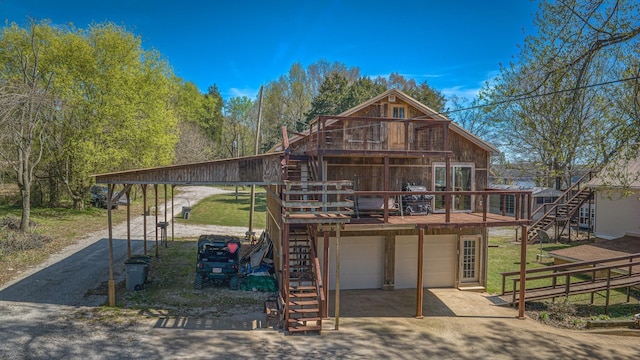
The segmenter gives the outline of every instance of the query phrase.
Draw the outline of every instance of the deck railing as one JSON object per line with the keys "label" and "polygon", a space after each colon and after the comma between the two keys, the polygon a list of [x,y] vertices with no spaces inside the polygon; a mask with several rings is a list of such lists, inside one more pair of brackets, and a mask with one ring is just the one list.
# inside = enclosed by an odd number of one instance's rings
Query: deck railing
{"label": "deck railing", "polygon": [[[376,209],[366,209],[370,212],[373,210],[383,215],[385,223],[388,222],[388,219],[391,214],[409,215],[405,213],[405,204],[403,204],[403,196],[412,195],[420,196],[425,195],[432,198],[430,206],[433,212],[445,214],[445,223],[451,223],[451,213],[459,212],[482,213],[482,222],[487,222],[487,218],[489,213],[489,196],[500,195],[509,195],[515,197],[514,212],[513,218],[517,221],[520,220],[531,220],[531,214],[532,202],[531,191],[513,190],[491,190],[489,191],[426,191],[422,192],[416,191],[354,191],[354,206],[358,205],[359,198],[379,198],[381,206]],[[464,209],[456,208],[456,204],[460,204],[460,199],[465,198],[470,207]],[[360,213],[360,209],[356,209],[356,214]],[[501,215],[507,216],[503,211]]]}
{"label": "deck railing", "polygon": [[282,217],[285,223],[330,223],[349,222],[350,218],[353,213],[353,201],[349,199],[353,196],[352,181],[320,181],[316,182],[284,181],[280,203],[282,210]]}
{"label": "deck railing", "polygon": [[448,143],[448,128],[450,121],[446,120],[382,118],[374,117],[330,116],[320,116],[317,121],[311,124],[308,150],[329,153],[333,151],[372,152],[403,152],[409,154],[413,152],[418,153],[443,154],[450,153]]}

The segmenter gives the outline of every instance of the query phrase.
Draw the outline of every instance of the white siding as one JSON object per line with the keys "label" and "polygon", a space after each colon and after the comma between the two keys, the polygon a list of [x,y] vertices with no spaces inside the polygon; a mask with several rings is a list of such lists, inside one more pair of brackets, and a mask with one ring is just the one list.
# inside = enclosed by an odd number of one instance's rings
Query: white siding
{"label": "white siding", "polygon": [[619,193],[598,192],[596,202],[596,223],[595,232],[596,236],[606,239],[611,239],[621,237],[628,233],[633,234],[640,235],[640,192],[636,192],[626,197],[621,198]]}

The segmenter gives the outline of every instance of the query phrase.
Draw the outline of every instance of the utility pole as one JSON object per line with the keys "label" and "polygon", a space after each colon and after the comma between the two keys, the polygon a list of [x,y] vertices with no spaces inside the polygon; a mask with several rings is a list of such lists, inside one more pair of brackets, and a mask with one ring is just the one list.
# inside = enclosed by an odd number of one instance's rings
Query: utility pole
{"label": "utility pole", "polygon": [[[250,205],[249,224],[249,228],[247,234],[249,239],[252,244],[255,240],[255,234],[253,230],[254,219],[255,197],[255,184],[252,184],[251,187]],[[258,115],[256,132],[255,143],[255,155],[259,155],[260,136],[260,132],[262,112],[263,86],[261,86],[260,91],[258,109]]]}

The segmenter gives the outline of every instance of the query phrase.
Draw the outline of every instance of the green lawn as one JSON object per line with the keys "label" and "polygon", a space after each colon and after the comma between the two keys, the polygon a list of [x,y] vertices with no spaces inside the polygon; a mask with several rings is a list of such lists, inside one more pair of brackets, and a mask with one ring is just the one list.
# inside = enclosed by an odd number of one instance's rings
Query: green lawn
{"label": "green lawn", "polygon": [[[211,225],[236,226],[241,226],[248,227],[249,223],[250,199],[250,192],[247,187],[245,191],[239,191],[236,199],[235,193],[216,195],[204,199],[192,207],[190,219],[186,220],[178,219],[176,220],[192,223]],[[264,229],[266,222],[266,193],[264,189],[260,188],[256,188],[255,212],[254,217],[254,228]]]}

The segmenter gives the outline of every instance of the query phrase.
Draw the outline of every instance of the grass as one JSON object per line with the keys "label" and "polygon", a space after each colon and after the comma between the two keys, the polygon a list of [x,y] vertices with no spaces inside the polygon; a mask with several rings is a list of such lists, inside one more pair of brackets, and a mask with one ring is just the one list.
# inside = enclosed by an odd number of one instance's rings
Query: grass
{"label": "grass", "polygon": [[[209,225],[238,226],[248,227],[250,206],[250,191],[240,192],[239,190],[236,201],[235,193],[216,195],[204,199],[192,207],[190,220],[176,219],[183,222]],[[254,221],[254,228],[264,229],[266,225],[266,193],[264,189],[256,188],[256,195]]]}
{"label": "grass", "polygon": [[[42,263],[53,254],[76,242],[83,237],[93,232],[108,229],[108,215],[106,209],[90,207],[80,210],[64,207],[53,208],[37,207],[31,207],[31,221],[37,224],[31,230],[35,233],[45,235],[51,238],[50,242],[43,244],[40,248],[0,255],[0,269],[4,269],[0,273],[0,284],[4,284],[21,272],[32,266]],[[0,204],[0,213],[3,217],[8,215],[20,218],[22,210],[20,206]],[[140,190],[137,199],[132,194],[131,217],[143,215],[143,203]],[[116,210],[112,210],[112,220],[115,225],[127,220],[127,206],[121,206]],[[159,202],[164,200],[163,187],[159,186]],[[153,191],[148,189],[148,199],[152,201]]]}
{"label": "grass", "polygon": [[218,316],[255,311],[262,311],[264,302],[272,294],[229,290],[226,285],[215,286],[207,283],[202,290],[194,290],[194,283],[197,246],[197,242],[193,239],[178,239],[169,243],[167,248],[161,246],[159,257],[152,260],[149,271],[149,282],[142,291],[124,291],[124,285],[120,283],[119,296],[117,301],[119,306],[143,310],[148,314],[161,314],[175,316],[186,316],[201,315]]}

